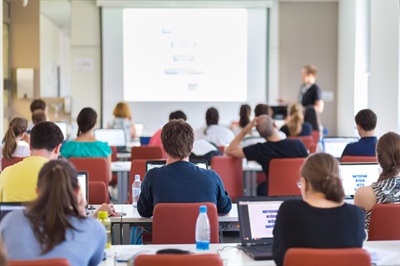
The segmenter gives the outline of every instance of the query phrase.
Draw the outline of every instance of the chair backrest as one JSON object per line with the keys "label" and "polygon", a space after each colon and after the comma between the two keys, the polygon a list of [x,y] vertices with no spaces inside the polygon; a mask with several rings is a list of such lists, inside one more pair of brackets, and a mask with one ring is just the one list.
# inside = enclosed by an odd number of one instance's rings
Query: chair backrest
{"label": "chair backrest", "polygon": [[115,146],[110,146],[110,147],[112,151],[111,157],[111,161],[113,162],[118,160],[117,155],[117,147]]}
{"label": "chair backrest", "polygon": [[207,206],[207,213],[210,224],[210,243],[219,243],[219,227],[217,210],[215,204],[211,202],[203,202],[199,203],[159,203],[154,206],[152,228],[152,244],[195,244],[195,227],[197,218],[199,214],[199,208],[202,204]]}
{"label": "chair backrest", "polygon": [[51,259],[47,259],[27,260],[9,260],[8,262],[8,266],[55,266],[53,265],[62,266],[70,266],[70,264],[68,260],[64,258],[53,258]]}
{"label": "chair backrest", "polygon": [[311,151],[313,143],[314,143],[313,137],[311,136],[289,136],[288,139],[296,139],[301,140],[304,145],[305,146],[307,150]]}
{"label": "chair backrest", "polygon": [[162,148],[159,146],[133,146],[131,150],[131,160],[138,159],[148,159],[146,160],[155,159],[159,159],[164,158],[164,156]]}
{"label": "chair backrest", "polygon": [[371,259],[369,253],[365,250],[361,248],[342,248],[336,249],[304,248],[291,248],[286,251],[284,262],[283,266],[329,266],[348,265],[367,266],[371,266]]}
{"label": "chair backrest", "polygon": [[23,160],[26,157],[13,157],[10,159],[6,159],[8,158],[3,157],[1,163],[1,170],[3,170],[9,166],[10,166]]}
{"label": "chair backrest", "polygon": [[131,161],[131,165],[129,181],[128,192],[128,204],[131,204],[132,202],[131,191],[133,181],[134,183],[134,178],[136,174],[139,174],[140,176],[140,180],[143,181],[143,179],[146,173],[146,165],[147,159],[135,159]]}
{"label": "chair backrest", "polygon": [[223,266],[223,262],[218,254],[158,254],[154,255],[138,255],[134,260],[134,265],[137,266],[161,265],[166,266],[173,266],[177,265],[182,266],[205,266],[203,265],[212,266]]}
{"label": "chair backrest", "polygon": [[400,204],[375,204],[371,211],[368,240],[400,240]]}
{"label": "chair backrest", "polygon": [[90,181],[88,182],[89,192],[89,204],[98,204],[109,203],[109,194],[106,185],[101,181]]}
{"label": "chair backrest", "polygon": [[298,188],[297,184],[300,178],[300,169],[304,162],[306,158],[282,158],[278,159],[272,159],[269,163],[268,186],[268,196],[284,196],[301,195],[300,189]]}
{"label": "chair backrest", "polygon": [[377,162],[377,160],[376,156],[343,156],[342,158],[341,156],[340,162]]}
{"label": "chair backrest", "polygon": [[318,130],[312,130],[311,137],[312,135],[313,141],[314,143],[318,143],[318,142],[320,138],[320,134]]}
{"label": "chair backrest", "polygon": [[109,181],[110,177],[110,173],[109,164],[106,158],[100,157],[92,157],[88,158],[78,157],[70,157],[68,160],[75,166],[78,171],[87,171],[89,175],[89,181],[103,181],[107,188]]}
{"label": "chair backrest", "polygon": [[218,175],[220,176],[226,190],[231,198],[233,202],[236,202],[236,198],[243,196],[243,179],[242,160],[241,158],[237,158],[230,156],[214,156],[211,161],[211,169],[217,172]]}

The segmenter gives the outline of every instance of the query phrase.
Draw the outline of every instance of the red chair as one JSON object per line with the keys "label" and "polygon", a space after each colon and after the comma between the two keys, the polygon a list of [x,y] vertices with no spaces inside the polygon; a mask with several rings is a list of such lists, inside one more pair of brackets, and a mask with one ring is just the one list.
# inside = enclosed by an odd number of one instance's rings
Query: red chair
{"label": "red chair", "polygon": [[286,196],[301,195],[301,192],[297,185],[300,178],[300,169],[304,162],[306,158],[282,158],[280,159],[272,159],[269,164],[268,185],[268,196]]}
{"label": "red chair", "polygon": [[159,203],[154,206],[152,228],[152,244],[195,244],[195,227],[197,218],[199,214],[199,208],[202,204],[207,206],[207,213],[210,223],[210,243],[219,243],[219,227],[217,209],[214,203],[210,202],[203,202],[199,203]]}
{"label": "red chair", "polygon": [[1,167],[2,169],[0,170],[3,170],[9,166],[10,166],[23,160],[26,157],[13,157],[10,159],[6,159],[8,158],[3,157],[1,163]]}
{"label": "red chair", "polygon": [[371,211],[368,240],[400,240],[400,203],[394,204],[375,204]]}
{"label": "red chair", "polygon": [[89,181],[103,181],[107,188],[109,183],[111,172],[109,167],[109,163],[107,159],[102,157],[92,157],[88,158],[80,157],[72,157],[68,159],[74,166],[75,166],[78,171],[87,171],[89,175]]}
{"label": "red chair", "polygon": [[220,145],[218,146],[217,146],[219,151],[223,154],[224,154],[225,146],[221,145]]}
{"label": "red chair", "polygon": [[184,266],[205,266],[203,265],[212,266],[223,266],[223,262],[218,254],[158,254],[154,255],[141,255],[137,256],[134,260],[134,266],[154,266],[158,265],[169,266],[177,266],[175,265]]}
{"label": "red chair", "polygon": [[320,134],[318,130],[312,130],[311,137],[312,135],[313,141],[314,143],[318,143],[318,142],[320,138]]}
{"label": "red chair", "polygon": [[106,185],[101,181],[90,181],[88,182],[89,198],[89,204],[98,204],[109,203],[109,194]]}
{"label": "red chair", "polygon": [[304,145],[308,151],[309,150],[311,153],[312,146],[314,142],[313,137],[311,136],[289,136],[288,139],[296,139],[301,140]]}
{"label": "red chair", "polygon": [[138,159],[145,159],[149,160],[154,159],[160,159],[165,157],[163,153],[163,151],[161,147],[157,146],[133,146],[131,150],[131,160]]}
{"label": "red chair", "polygon": [[370,266],[371,264],[371,259],[369,253],[365,250],[361,248],[347,248],[331,249],[309,248],[291,248],[286,251],[283,266],[339,266],[343,265]]}
{"label": "red chair", "polygon": [[47,259],[27,260],[9,260],[7,265],[10,266],[55,266],[53,265],[62,266],[70,266],[70,264],[68,260],[64,258],[53,258],[51,259]]}
{"label": "red chair", "polygon": [[376,156],[343,156],[340,160],[340,162],[377,162],[377,160]]}
{"label": "red chair", "polygon": [[220,176],[226,190],[231,198],[233,202],[236,202],[236,198],[243,196],[243,176],[242,163],[242,159],[229,156],[214,156],[211,161],[211,168]]}

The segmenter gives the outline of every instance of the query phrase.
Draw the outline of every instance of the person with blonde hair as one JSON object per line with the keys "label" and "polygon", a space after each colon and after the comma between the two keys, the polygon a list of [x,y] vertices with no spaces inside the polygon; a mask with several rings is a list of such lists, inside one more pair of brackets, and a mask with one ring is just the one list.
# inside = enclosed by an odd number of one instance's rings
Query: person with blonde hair
{"label": "person with blonde hair", "polygon": [[29,156],[31,152],[29,146],[30,145],[23,140],[27,130],[28,122],[26,119],[17,117],[12,119],[6,132],[2,142],[3,143],[0,149],[0,164],[2,158],[11,159],[14,157],[25,157]]}
{"label": "person with blonde hair", "polygon": [[394,132],[388,132],[380,137],[376,146],[376,154],[377,160],[382,170],[377,181],[368,186],[360,187],[356,190],[354,197],[354,204],[364,209],[366,213],[365,218],[365,229],[369,231],[370,218],[372,207],[376,204],[396,203],[400,203],[400,135]]}
{"label": "person with blonde hair", "polygon": [[282,203],[278,211],[273,231],[273,255],[275,263],[279,266],[283,265],[284,257],[287,250],[293,247],[314,248],[361,248],[365,238],[364,221],[364,214],[361,208],[344,202],[345,194],[339,174],[339,164],[337,159],[330,155],[325,153],[313,153],[305,161],[301,169],[298,185],[302,196],[302,200],[290,200]]}
{"label": "person with blonde hair", "polygon": [[288,113],[287,121],[284,126],[282,126],[280,130],[283,132],[288,136],[311,136],[312,131],[312,127],[310,123],[304,121],[303,109],[302,106],[298,103],[294,103],[289,106]]}
{"label": "person with blonde hair", "polygon": [[136,132],[133,121],[132,120],[132,116],[131,111],[129,105],[125,102],[119,102],[115,107],[113,111],[114,118],[109,122],[108,128],[117,129],[124,129],[126,137],[127,142],[128,142],[132,141],[130,140],[136,138]]}

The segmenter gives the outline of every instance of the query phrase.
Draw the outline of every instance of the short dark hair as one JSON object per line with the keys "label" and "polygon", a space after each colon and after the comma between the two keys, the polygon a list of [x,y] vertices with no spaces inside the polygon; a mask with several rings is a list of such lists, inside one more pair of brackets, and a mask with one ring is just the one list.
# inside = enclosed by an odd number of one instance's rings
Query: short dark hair
{"label": "short dark hair", "polygon": [[45,121],[47,122],[41,122],[37,124],[32,128],[30,136],[30,142],[32,149],[45,149],[48,151],[53,151],[57,146],[63,142],[64,138],[63,134],[59,127],[53,122]]}
{"label": "short dark hair", "polygon": [[176,111],[172,112],[171,112],[169,116],[169,120],[179,119],[183,119],[185,122],[187,119],[187,117],[183,111],[179,110]]}
{"label": "short dark hair", "polygon": [[206,112],[206,122],[207,126],[212,125],[217,125],[219,120],[219,114],[217,109],[213,107],[210,107]]}
{"label": "short dark hair", "polygon": [[95,125],[97,120],[97,114],[95,110],[89,107],[85,107],[87,108],[83,108],[78,115],[77,119],[78,129],[78,137],[81,133],[85,133],[92,129]]}
{"label": "short dark hair", "polygon": [[271,117],[273,117],[273,111],[271,107],[269,105],[265,104],[259,104],[255,106],[254,113],[256,117],[257,117],[261,115],[267,115]]}
{"label": "short dark hair", "polygon": [[364,110],[360,110],[355,117],[355,123],[360,126],[363,130],[368,131],[374,130],[376,126],[377,122],[377,117],[376,115],[372,110],[368,109],[362,109]]}
{"label": "short dark hair", "polygon": [[177,158],[182,159],[190,155],[191,151],[193,147],[194,139],[194,133],[192,127],[188,123],[181,119],[176,120],[172,120],[165,124],[162,129],[161,135],[161,139],[163,146],[165,152],[173,158]]}
{"label": "short dark hair", "polygon": [[46,107],[46,102],[41,99],[36,99],[31,102],[30,107],[31,113],[32,113],[36,110],[41,109],[39,110],[45,111]]}
{"label": "short dark hair", "polygon": [[38,109],[33,111],[31,116],[33,124],[35,125],[41,122],[43,122],[47,120],[45,112],[40,109]]}

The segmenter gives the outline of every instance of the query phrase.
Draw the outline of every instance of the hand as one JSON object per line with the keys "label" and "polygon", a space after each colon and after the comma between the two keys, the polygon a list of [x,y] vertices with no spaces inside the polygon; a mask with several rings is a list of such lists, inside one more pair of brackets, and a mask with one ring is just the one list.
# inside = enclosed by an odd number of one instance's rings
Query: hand
{"label": "hand", "polygon": [[115,213],[115,209],[112,203],[108,204],[104,203],[97,209],[96,213],[96,217],[99,211],[107,211],[109,216]]}
{"label": "hand", "polygon": [[252,129],[256,124],[256,119],[258,118],[255,118],[247,124],[243,130],[246,134],[251,134],[252,130]]}

